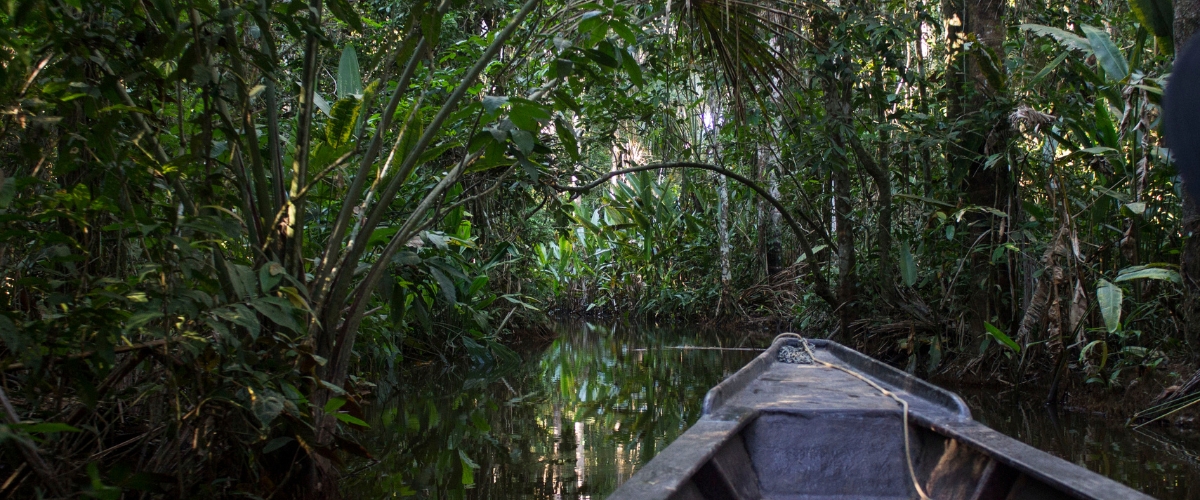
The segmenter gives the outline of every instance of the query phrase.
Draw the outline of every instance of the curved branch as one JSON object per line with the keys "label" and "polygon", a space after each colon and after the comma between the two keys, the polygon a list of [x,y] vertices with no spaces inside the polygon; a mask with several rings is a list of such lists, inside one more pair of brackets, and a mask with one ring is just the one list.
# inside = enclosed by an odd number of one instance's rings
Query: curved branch
{"label": "curved branch", "polygon": [[813,249],[801,227],[784,206],[764,189],[746,177],[724,168],[709,164],[684,161],[647,165],[611,171],[591,182],[581,186],[563,186],[551,183],[546,184],[556,190],[575,193],[585,193],[616,176],[643,171],[679,168],[691,168],[711,171],[739,182],[748,187],[770,204],[779,212],[795,235],[810,265],[809,270],[818,296],[835,309],[840,305],[830,290],[828,284],[817,265]]}

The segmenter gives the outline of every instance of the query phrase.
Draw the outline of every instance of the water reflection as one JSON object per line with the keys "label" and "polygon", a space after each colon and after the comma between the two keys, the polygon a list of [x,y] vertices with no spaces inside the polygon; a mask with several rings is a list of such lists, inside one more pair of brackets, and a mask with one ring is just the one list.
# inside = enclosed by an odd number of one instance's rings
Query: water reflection
{"label": "water reflection", "polygon": [[[545,349],[522,356],[522,363],[506,366],[413,367],[404,373],[402,386],[378,388],[382,401],[369,408],[372,431],[361,438],[379,461],[345,463],[347,498],[406,497],[448,499],[602,499],[699,418],[702,399],[707,390],[748,362],[757,353],[749,351],[680,350],[666,347],[722,345],[716,334],[665,329],[578,325],[560,327],[560,337]],[[1042,396],[965,387],[951,388],[963,396],[977,420],[1024,442],[1163,499],[1200,498],[1200,443],[1200,436],[1157,427],[1132,430],[1119,423],[1079,413],[1051,413],[1037,403]]]}
{"label": "water reflection", "polygon": [[1123,422],[1078,412],[1052,411],[1039,404],[1044,395],[1023,394],[1012,392],[1003,393],[981,388],[952,388],[965,399],[976,420],[1025,443],[1104,475],[1160,499],[1200,499],[1200,458],[1194,450],[1200,450],[1200,435],[1162,427],[1148,426],[1135,430],[1125,426]]}
{"label": "water reflection", "polygon": [[715,334],[654,328],[632,329],[579,325],[562,327],[559,338],[545,350],[525,356],[519,365],[503,367],[458,366],[443,370],[412,369],[401,387],[379,389],[387,399],[372,410],[372,432],[365,440],[380,462],[347,464],[347,497],[368,498],[411,496],[419,498],[538,499],[602,499],[700,417],[701,401],[708,390],[757,355],[751,351],[683,350],[668,347],[722,345]]}

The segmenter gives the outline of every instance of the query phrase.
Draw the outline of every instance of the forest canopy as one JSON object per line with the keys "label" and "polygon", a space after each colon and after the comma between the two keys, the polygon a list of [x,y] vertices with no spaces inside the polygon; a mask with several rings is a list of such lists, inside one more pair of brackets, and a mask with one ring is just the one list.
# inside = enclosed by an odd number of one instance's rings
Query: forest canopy
{"label": "forest canopy", "polygon": [[834,338],[916,374],[1119,387],[1174,359],[1194,359],[1200,340],[1200,246],[1194,202],[1186,202],[1162,132],[1162,98],[1175,54],[1200,23],[1200,2],[1160,0],[1098,1],[684,1],[131,0],[1,0],[0,5],[0,436],[0,493],[21,497],[87,495],[336,497],[342,460],[373,453],[359,438],[365,404],[404,381],[412,360],[492,366],[518,359],[513,347],[558,315],[626,316],[740,324]]}

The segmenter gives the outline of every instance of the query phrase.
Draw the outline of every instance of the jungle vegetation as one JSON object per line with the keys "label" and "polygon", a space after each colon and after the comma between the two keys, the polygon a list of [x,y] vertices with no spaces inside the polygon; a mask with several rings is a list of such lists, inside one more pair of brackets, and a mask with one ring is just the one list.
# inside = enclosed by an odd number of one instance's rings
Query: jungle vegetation
{"label": "jungle vegetation", "polygon": [[0,10],[0,495],[14,498],[337,497],[345,457],[373,453],[357,439],[374,392],[406,383],[404,366],[414,361],[502,364],[516,358],[512,347],[555,315],[619,315],[749,323],[834,338],[921,375],[1040,383],[1057,399],[1065,385],[1119,388],[1170,363],[1188,365],[1200,351],[1200,215],[1183,193],[1161,127],[1162,98],[1176,52],[1200,24],[1200,3],[1194,0],[932,1],[654,0],[650,1],[170,0],[1,0]]}

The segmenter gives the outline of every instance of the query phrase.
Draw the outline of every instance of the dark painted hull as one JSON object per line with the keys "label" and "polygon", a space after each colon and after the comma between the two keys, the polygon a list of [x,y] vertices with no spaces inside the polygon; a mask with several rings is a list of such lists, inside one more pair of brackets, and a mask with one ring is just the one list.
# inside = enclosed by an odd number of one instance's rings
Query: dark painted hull
{"label": "dark painted hull", "polygon": [[865,377],[908,402],[908,454],[905,450],[904,413],[898,403],[853,374],[823,365],[798,365],[776,362],[777,351],[785,344],[798,345],[795,339],[779,339],[764,353],[707,394],[702,419],[650,461],[611,495],[609,500],[896,499],[919,498],[916,485],[933,499],[1134,499],[1151,498],[1118,483],[1005,436],[971,419],[970,412],[959,397],[831,341],[812,341],[817,359]]}

